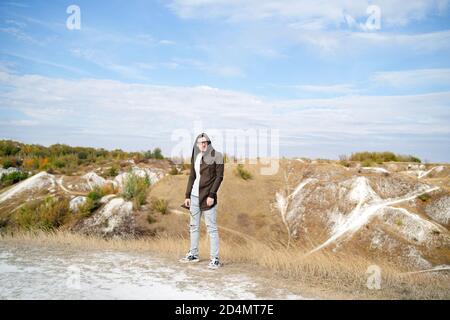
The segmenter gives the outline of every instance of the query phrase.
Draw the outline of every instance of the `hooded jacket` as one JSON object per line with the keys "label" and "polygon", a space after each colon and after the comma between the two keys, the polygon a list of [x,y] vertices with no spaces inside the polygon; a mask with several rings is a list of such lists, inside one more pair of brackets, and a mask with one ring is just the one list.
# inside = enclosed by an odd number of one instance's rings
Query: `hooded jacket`
{"label": "hooded jacket", "polygon": [[[200,165],[199,197],[200,210],[209,210],[217,204],[217,193],[223,179],[224,171],[224,162],[222,153],[214,149],[209,138],[205,133],[201,133],[195,138],[191,159],[191,164],[189,177],[185,194],[186,198],[190,198],[193,184],[196,178],[195,165],[195,160],[198,154],[201,152],[197,144],[199,138],[204,137],[208,140],[207,148],[202,157]],[[209,196],[214,199],[214,203],[209,207],[206,200]]]}

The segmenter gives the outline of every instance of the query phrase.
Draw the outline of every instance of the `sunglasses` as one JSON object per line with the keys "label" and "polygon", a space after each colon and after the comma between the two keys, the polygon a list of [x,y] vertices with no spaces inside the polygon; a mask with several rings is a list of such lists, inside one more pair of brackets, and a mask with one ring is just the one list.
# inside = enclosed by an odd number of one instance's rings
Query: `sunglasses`
{"label": "sunglasses", "polygon": [[200,141],[202,142],[197,142],[197,144],[207,144],[208,141]]}

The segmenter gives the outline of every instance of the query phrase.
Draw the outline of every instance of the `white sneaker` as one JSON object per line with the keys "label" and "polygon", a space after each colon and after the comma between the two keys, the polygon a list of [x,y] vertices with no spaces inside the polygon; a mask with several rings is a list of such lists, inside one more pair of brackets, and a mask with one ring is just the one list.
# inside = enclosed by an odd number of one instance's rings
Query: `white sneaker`
{"label": "white sneaker", "polygon": [[179,259],[179,262],[185,263],[198,262],[199,260],[199,256],[197,255],[192,255],[189,251],[184,258]]}
{"label": "white sneaker", "polygon": [[220,260],[219,262],[219,258],[215,258],[211,259],[208,265],[208,268],[211,269],[218,269],[221,265]]}

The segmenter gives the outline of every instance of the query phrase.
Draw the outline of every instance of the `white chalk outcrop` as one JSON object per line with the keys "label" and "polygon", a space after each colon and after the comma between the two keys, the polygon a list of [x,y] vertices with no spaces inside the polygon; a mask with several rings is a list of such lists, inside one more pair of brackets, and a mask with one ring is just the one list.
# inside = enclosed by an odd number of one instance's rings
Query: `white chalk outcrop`
{"label": "white chalk outcrop", "polygon": [[16,197],[21,197],[27,200],[33,197],[34,194],[44,191],[48,192],[55,189],[56,184],[54,176],[45,172],[40,172],[16,184],[2,193],[0,195],[0,204],[6,201]]}
{"label": "white chalk outcrop", "polygon": [[87,201],[87,197],[83,196],[77,196],[70,200],[69,205],[71,211],[74,212],[78,212],[79,208],[79,206],[83,205]]}
{"label": "white chalk outcrop", "polygon": [[446,195],[441,197],[435,201],[429,204],[425,207],[425,211],[427,214],[429,216],[435,221],[443,225],[450,225],[450,196]]}
{"label": "white chalk outcrop", "polygon": [[135,231],[135,222],[133,214],[133,206],[131,202],[127,201],[120,197],[112,199],[90,217],[79,222],[72,230],[86,234],[94,234],[106,237],[117,236],[124,236],[133,235]]}
{"label": "white chalk outcrop", "polygon": [[91,171],[82,176],[82,177],[86,182],[86,183],[90,190],[94,189],[96,187],[100,187],[104,186],[107,182],[107,180],[102,177]]}
{"label": "white chalk outcrop", "polygon": [[[334,250],[350,245],[366,246],[366,250],[379,250],[388,255],[408,260],[413,266],[426,266],[428,256],[433,249],[450,246],[450,234],[445,225],[450,221],[450,196],[436,197],[441,192],[440,187],[419,182],[395,172],[387,174],[384,170],[375,170],[381,175],[372,175],[373,170],[360,171],[360,175],[355,176],[326,174],[317,167],[309,167],[309,174],[289,189],[293,190],[288,196],[282,190],[275,193],[274,206],[291,234],[307,244],[316,243],[308,254],[327,248]],[[423,201],[428,201],[425,214],[422,206]],[[427,195],[423,200],[418,198]]]}

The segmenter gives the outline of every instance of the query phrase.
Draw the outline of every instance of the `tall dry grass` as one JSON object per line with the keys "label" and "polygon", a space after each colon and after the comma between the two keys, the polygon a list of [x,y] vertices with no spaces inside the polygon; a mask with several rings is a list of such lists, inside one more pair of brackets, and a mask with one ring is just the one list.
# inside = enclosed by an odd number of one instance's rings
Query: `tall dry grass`
{"label": "tall dry grass", "polygon": [[[296,248],[287,249],[275,244],[267,244],[257,241],[234,241],[230,239],[221,239],[220,255],[225,267],[230,264],[254,265],[268,271],[274,279],[281,278],[306,286],[317,288],[335,293],[331,297],[338,297],[372,299],[450,299],[450,278],[448,274],[440,273],[407,274],[387,263],[377,262],[382,272],[381,290],[369,290],[366,285],[367,281],[367,268],[374,263],[356,255],[333,254],[325,251],[306,256],[306,251]],[[65,231],[47,232],[35,231],[0,235],[0,240],[5,243],[42,245],[47,246],[67,246],[84,250],[97,249],[142,252],[153,252],[169,258],[173,258],[175,264],[179,257],[184,255],[189,245],[189,240],[181,235],[177,237],[165,235],[142,238],[122,238],[104,239],[93,236],[80,235]],[[208,256],[209,244],[204,236],[200,243],[200,252],[204,257]]]}

